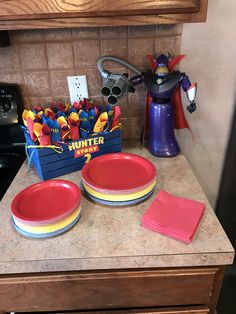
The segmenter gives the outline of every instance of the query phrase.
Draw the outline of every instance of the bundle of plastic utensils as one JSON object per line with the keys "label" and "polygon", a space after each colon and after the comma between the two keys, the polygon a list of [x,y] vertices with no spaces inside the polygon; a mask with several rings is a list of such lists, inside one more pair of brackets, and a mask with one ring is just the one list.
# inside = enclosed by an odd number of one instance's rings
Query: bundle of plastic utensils
{"label": "bundle of plastic utensils", "polygon": [[194,236],[201,219],[204,213],[205,205],[203,203],[196,201],[180,197],[177,197],[161,189],[150,206],[142,217],[141,222],[142,226],[144,227],[187,243],[192,242]]}
{"label": "bundle of plastic utensils", "polygon": [[37,145],[46,146],[62,141],[71,140],[77,140],[80,138],[85,138],[91,135],[103,132],[111,132],[121,126],[119,121],[121,114],[120,106],[111,107],[109,104],[104,107],[88,99],[84,99],[83,101],[73,103],[73,105],[61,103],[52,103],[49,107],[44,109],[40,106],[35,106],[30,110],[24,110],[22,115],[23,121],[29,132],[31,138]]}
{"label": "bundle of plastic utensils", "polygon": [[123,206],[138,203],[150,197],[153,192],[156,182],[156,168],[150,161],[143,157],[137,155],[124,153],[112,153],[96,157],[82,168],[82,187],[86,196],[96,202],[111,206]]}

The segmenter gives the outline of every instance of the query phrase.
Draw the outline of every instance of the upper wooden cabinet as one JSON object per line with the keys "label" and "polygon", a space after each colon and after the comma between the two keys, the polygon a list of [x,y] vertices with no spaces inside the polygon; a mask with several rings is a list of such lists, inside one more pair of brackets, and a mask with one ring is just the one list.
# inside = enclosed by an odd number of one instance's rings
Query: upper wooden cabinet
{"label": "upper wooden cabinet", "polygon": [[131,0],[120,0],[116,1],[104,0],[15,0],[0,0],[0,29],[12,29],[43,28],[81,27],[96,26],[127,25],[158,24],[196,22],[203,22],[206,20],[207,8],[207,0]]}

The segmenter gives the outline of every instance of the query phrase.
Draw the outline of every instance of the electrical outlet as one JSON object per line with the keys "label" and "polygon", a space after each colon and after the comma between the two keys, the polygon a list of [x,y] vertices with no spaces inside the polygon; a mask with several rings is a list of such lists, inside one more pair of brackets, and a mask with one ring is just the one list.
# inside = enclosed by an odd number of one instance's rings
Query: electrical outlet
{"label": "electrical outlet", "polygon": [[74,101],[79,101],[84,99],[85,98],[89,98],[88,93],[87,82],[86,77],[85,75],[82,75],[78,76],[69,76],[67,77],[69,90],[71,103],[72,105]]}

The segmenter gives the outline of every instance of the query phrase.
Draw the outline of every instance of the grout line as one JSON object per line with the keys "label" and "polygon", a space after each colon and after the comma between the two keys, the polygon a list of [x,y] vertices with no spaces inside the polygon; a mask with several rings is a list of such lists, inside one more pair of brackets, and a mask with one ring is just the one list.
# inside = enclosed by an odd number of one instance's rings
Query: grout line
{"label": "grout line", "polygon": [[[132,63],[131,57],[130,56],[130,42],[129,38],[130,40],[129,33],[129,26],[127,26],[126,33],[127,31],[126,38],[127,50],[128,62]],[[127,96],[126,100],[127,98],[126,105],[129,106],[130,106],[130,101],[129,92]],[[129,76],[129,80],[131,77],[131,73],[130,69],[127,69],[127,72]]]}
{"label": "grout line", "polygon": [[153,55],[156,53],[155,48],[155,41],[157,37],[156,26],[154,30],[153,41]]}
{"label": "grout line", "polygon": [[[29,93],[25,78],[24,73],[22,66],[20,55],[19,48],[19,42],[18,44],[17,40],[15,36],[15,40],[13,44],[14,45],[16,46],[16,51],[19,63],[19,70],[16,72],[21,75],[22,83],[24,84],[23,88],[24,92],[25,93],[21,93],[21,96],[23,104],[23,109],[25,107],[24,100],[26,98],[26,102],[30,103]],[[26,94],[24,95],[22,94]],[[25,97],[23,96],[27,96]]]}
{"label": "grout line", "polygon": [[70,28],[71,36],[72,53],[73,57],[73,64],[74,68],[73,66],[74,75],[76,75],[76,67],[75,56],[74,45],[74,41],[75,41],[72,34],[73,34],[73,32],[72,28]]}
{"label": "grout line", "polygon": [[[103,40],[102,33],[102,27],[99,27],[99,34],[98,36],[100,52],[99,50],[99,56],[102,57],[102,38]],[[98,70],[97,65],[96,67],[96,71],[98,72],[100,85],[100,89],[101,89],[103,84],[103,80]],[[101,97],[102,97],[102,101],[101,103],[105,102],[105,98],[101,95],[98,96]],[[89,96],[91,96],[90,94]]]}
{"label": "grout line", "polygon": [[[91,65],[86,66],[76,66],[72,68],[54,68],[48,69],[48,67],[44,68],[33,69],[29,69],[31,68],[23,70],[24,73],[30,73],[45,72],[49,71],[50,72],[57,72],[72,71],[80,69],[81,70],[96,70],[97,68],[97,66],[95,65]],[[18,70],[11,70],[7,71],[7,74],[15,74],[19,72]],[[4,69],[0,69],[0,74],[6,74],[6,70]],[[114,66],[111,68],[120,68],[123,66],[116,65],[118,66]],[[140,65],[139,63],[139,66],[143,66],[145,65]]]}
{"label": "grout line", "polygon": [[[47,72],[48,71],[48,67],[44,67],[46,68],[31,69],[30,68],[28,69],[22,69],[22,73],[32,73],[43,72]],[[10,72],[11,71],[7,72],[10,73]]]}
{"label": "grout line", "polygon": [[51,95],[50,97],[54,98],[54,95],[52,85],[52,81],[51,74],[49,69],[48,56],[47,47],[47,43],[45,35],[45,30],[42,30],[43,34],[43,38],[44,48],[45,55],[47,67],[47,70],[49,82],[49,88]]}
{"label": "grout line", "polygon": [[[49,44],[60,43],[68,43],[76,41],[92,41],[100,38],[100,36],[98,37],[93,37],[85,38],[87,37],[75,38],[69,38],[61,40],[62,39],[54,40],[45,40],[47,44],[48,42]],[[114,36],[102,37],[101,36],[101,40],[112,40],[116,41],[118,39],[127,39],[125,38],[134,39],[142,39],[147,37],[143,35],[137,36],[128,36],[128,35],[124,37],[118,35],[118,36],[114,38]],[[16,43],[20,44],[42,44],[42,41],[38,40],[39,41],[22,41]],[[170,35],[161,35],[158,37],[168,37],[177,36],[180,34],[174,34]]]}

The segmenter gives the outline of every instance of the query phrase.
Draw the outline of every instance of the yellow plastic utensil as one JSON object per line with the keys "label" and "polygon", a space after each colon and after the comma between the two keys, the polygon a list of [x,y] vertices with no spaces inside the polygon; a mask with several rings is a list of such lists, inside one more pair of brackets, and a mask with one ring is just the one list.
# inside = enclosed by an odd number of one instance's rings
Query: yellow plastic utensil
{"label": "yellow plastic utensil", "polygon": [[39,139],[41,134],[42,129],[42,125],[38,122],[35,122],[33,127],[33,131],[37,138]]}
{"label": "yellow plastic utensil", "polygon": [[22,117],[24,125],[27,127],[27,121],[26,120],[28,116],[28,110],[26,109],[25,108],[22,114]]}
{"label": "yellow plastic utensil", "polygon": [[34,120],[36,115],[35,114],[33,111],[29,110],[28,113],[27,118],[31,118],[29,119]]}
{"label": "yellow plastic utensil", "polygon": [[66,128],[68,129],[69,127],[67,122],[64,116],[61,116],[57,118],[57,120],[59,124],[61,129]]}
{"label": "yellow plastic utensil", "polygon": [[107,112],[102,112],[104,113],[101,113],[96,122],[94,126],[93,132],[98,133],[98,132],[102,132],[108,120],[108,116]]}
{"label": "yellow plastic utensil", "polygon": [[76,112],[73,112],[70,114],[70,118],[75,121],[78,121],[79,119],[79,117],[77,113]]}

